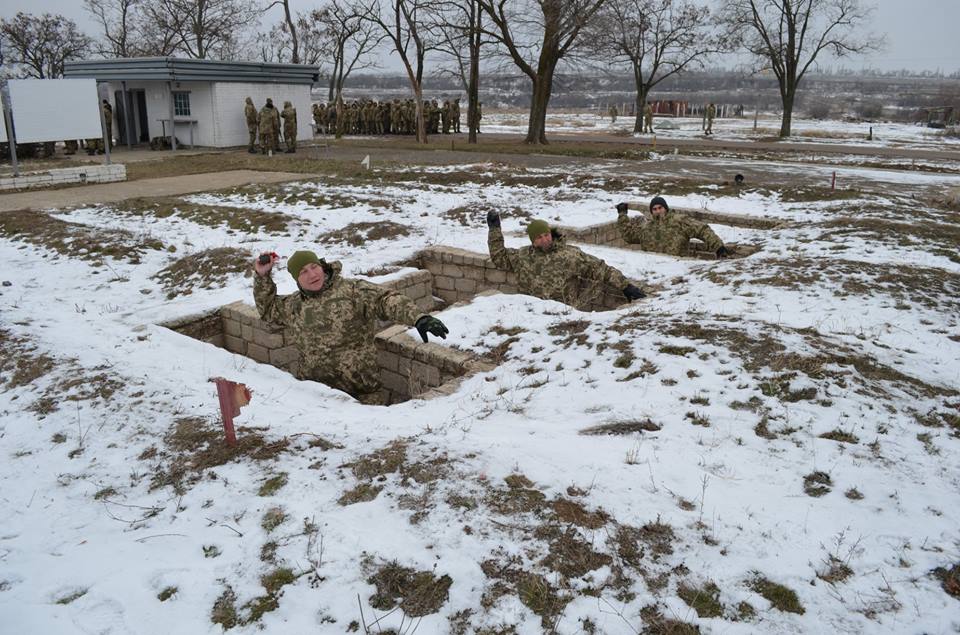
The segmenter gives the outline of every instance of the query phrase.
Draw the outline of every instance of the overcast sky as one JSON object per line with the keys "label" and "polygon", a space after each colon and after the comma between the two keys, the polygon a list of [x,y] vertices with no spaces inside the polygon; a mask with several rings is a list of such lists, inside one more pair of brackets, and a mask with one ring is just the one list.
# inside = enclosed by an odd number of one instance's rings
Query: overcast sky
{"label": "overcast sky", "polygon": [[[960,22],[960,0],[874,0],[876,11],[870,30],[886,34],[888,39],[887,49],[878,54],[844,60],[843,65],[852,68],[870,67],[885,70],[906,68],[912,70],[939,69],[949,73],[960,69],[960,44],[957,33]],[[60,13],[77,22],[80,28],[92,36],[96,36],[96,27],[84,10],[82,0],[3,0],[0,15],[6,19],[20,11],[37,14],[45,12]],[[306,11],[321,5],[320,0],[291,0],[291,7],[297,11]],[[265,22],[272,23],[282,20],[282,10],[278,7],[271,10],[265,17]],[[835,65],[832,59],[822,59],[822,65]],[[264,6],[269,0],[258,0]],[[396,69],[391,63],[388,70]]]}

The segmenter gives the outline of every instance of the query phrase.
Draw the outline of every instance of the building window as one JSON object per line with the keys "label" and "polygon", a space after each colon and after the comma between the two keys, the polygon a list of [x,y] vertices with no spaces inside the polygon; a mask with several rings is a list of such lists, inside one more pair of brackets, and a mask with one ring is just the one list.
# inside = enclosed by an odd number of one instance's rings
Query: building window
{"label": "building window", "polygon": [[190,107],[190,92],[173,92],[174,104],[174,112],[175,116],[191,116]]}

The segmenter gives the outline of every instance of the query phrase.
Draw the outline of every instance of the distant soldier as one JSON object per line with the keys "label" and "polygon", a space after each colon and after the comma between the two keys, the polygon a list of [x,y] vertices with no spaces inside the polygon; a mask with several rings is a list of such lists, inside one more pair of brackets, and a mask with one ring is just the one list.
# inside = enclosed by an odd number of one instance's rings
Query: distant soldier
{"label": "distant soldier", "polygon": [[297,133],[297,112],[290,101],[285,101],[282,113],[283,125],[283,132],[287,148],[286,153],[295,153],[296,149]]}
{"label": "distant soldier", "polygon": [[282,124],[281,123],[280,110],[274,107],[271,111],[274,120],[273,131],[273,147],[276,152],[280,147],[280,136]]}
{"label": "distant soldier", "polygon": [[647,101],[643,109],[644,124],[642,131],[644,133],[653,133],[653,109],[651,103]]}
{"label": "distant soldier", "polygon": [[451,126],[451,106],[449,100],[445,100],[441,108],[442,134],[449,134]]}
{"label": "distant soldier", "polygon": [[611,124],[615,124],[617,117],[618,113],[617,109],[615,105],[611,105],[608,111],[608,114],[611,120]]}
{"label": "distant soldier", "polygon": [[364,404],[386,405],[386,394],[381,390],[380,375],[374,338],[380,320],[416,327],[424,343],[428,334],[445,339],[449,331],[440,320],[420,312],[406,295],[367,282],[341,277],[341,262],[327,262],[310,251],[297,251],[288,259],[287,270],[297,283],[298,291],[288,295],[279,297],[271,273],[274,262],[268,254],[265,263],[255,260],[253,289],[256,306],[262,319],[285,327],[291,331],[299,354],[297,376],[302,379],[318,381],[348,393]]}
{"label": "distant soldier", "polygon": [[323,104],[314,103],[312,106],[312,116],[314,124],[314,135],[324,133],[324,125],[325,121],[324,108]]}
{"label": "distant soldier", "polygon": [[461,132],[461,119],[460,102],[460,98],[456,98],[452,104],[451,104],[454,132],[459,133]]}
{"label": "distant soldier", "polygon": [[622,273],[601,260],[565,243],[562,237],[543,220],[533,220],[528,224],[527,233],[532,245],[519,249],[505,248],[499,214],[491,211],[487,214],[488,236],[488,247],[491,260],[499,268],[517,274],[519,292],[541,298],[562,302],[580,310],[592,310],[608,293],[631,301],[644,297],[644,293],[624,277]]}
{"label": "distant soldier", "polygon": [[271,98],[267,98],[265,105],[260,111],[259,116],[259,129],[261,153],[265,154],[269,153],[272,154],[276,149],[276,133],[275,129],[276,125],[276,109],[273,104]]}
{"label": "distant soldier", "polygon": [[249,153],[256,153],[256,144],[259,125],[259,116],[252,99],[249,95],[245,100],[245,105],[244,112],[249,135],[248,150]]}
{"label": "distant soldier", "polygon": [[628,203],[621,203],[616,206],[618,214],[617,224],[621,237],[629,244],[639,244],[643,250],[664,253],[676,256],[684,256],[689,254],[689,242],[691,238],[696,238],[704,242],[707,248],[719,258],[725,258],[729,253],[722,241],[706,224],[669,210],[667,203],[663,197],[657,196],[650,201],[650,211],[653,219],[647,220],[639,219],[633,220],[628,217]]}
{"label": "distant soldier", "polygon": [[64,140],[64,155],[73,155],[77,153],[79,146],[78,141],[74,139],[75,140]]}
{"label": "distant soldier", "polygon": [[706,111],[706,125],[705,134],[710,135],[712,134],[713,121],[716,116],[716,108],[714,104],[710,103]]}
{"label": "distant soldier", "polygon": [[112,149],[112,134],[113,112],[112,106],[106,99],[102,100],[102,105],[104,120],[106,131],[106,137],[108,148]]}

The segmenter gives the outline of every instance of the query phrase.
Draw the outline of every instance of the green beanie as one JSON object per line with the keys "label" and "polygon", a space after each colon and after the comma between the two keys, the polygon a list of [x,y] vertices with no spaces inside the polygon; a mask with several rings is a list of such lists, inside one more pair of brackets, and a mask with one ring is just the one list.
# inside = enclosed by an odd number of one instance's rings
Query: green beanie
{"label": "green beanie", "polygon": [[288,259],[287,266],[287,270],[296,281],[301,271],[306,264],[314,263],[322,266],[322,262],[314,252],[310,251],[297,251]]}
{"label": "green beanie", "polygon": [[528,224],[527,231],[531,243],[540,235],[551,232],[549,225],[545,220],[535,219]]}

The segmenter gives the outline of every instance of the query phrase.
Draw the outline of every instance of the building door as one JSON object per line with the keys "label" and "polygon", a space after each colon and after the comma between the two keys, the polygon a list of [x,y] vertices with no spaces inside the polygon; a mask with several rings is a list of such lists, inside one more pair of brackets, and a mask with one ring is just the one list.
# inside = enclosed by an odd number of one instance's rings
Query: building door
{"label": "building door", "polygon": [[139,134],[138,141],[149,143],[150,139],[150,134],[147,113],[147,107],[146,103],[145,90],[141,89],[133,91],[133,95],[135,103],[135,109],[137,117]]}

